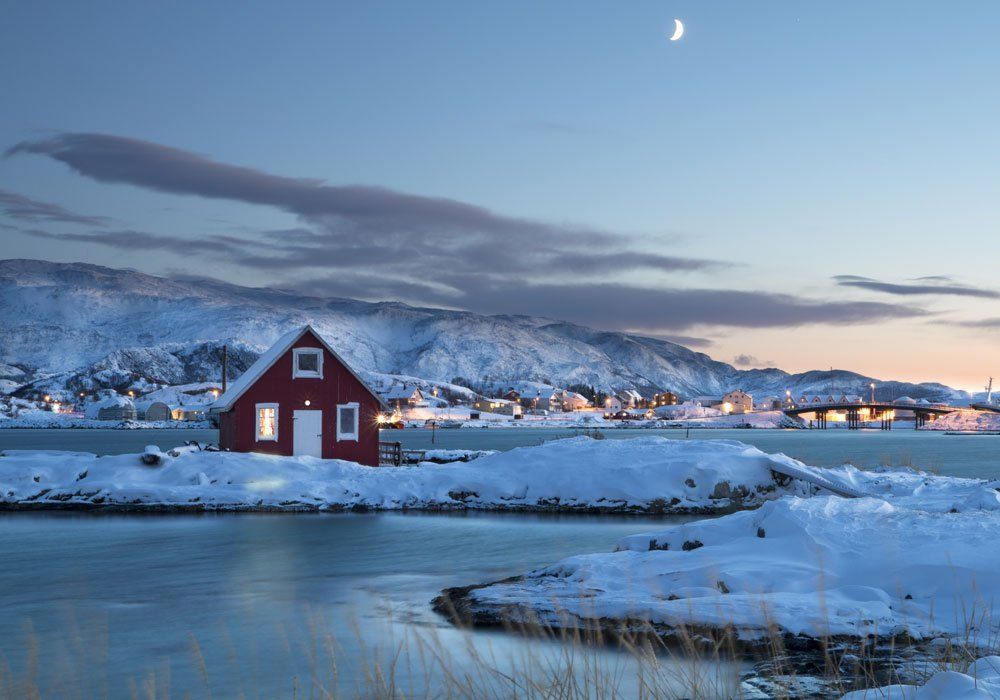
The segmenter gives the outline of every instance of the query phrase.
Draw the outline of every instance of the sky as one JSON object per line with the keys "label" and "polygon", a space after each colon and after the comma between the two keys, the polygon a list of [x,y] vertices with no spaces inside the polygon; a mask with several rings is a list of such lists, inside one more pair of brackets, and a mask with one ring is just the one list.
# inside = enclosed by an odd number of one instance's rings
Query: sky
{"label": "sky", "polygon": [[[672,339],[741,367],[777,366],[790,371],[844,368],[887,379],[937,381],[976,391],[1000,368],[1000,283],[994,279],[1000,227],[1000,6],[997,2],[761,2],[739,1],[522,2],[42,3],[8,1],[0,28],[0,257],[80,261],[176,277],[206,277],[315,294],[508,314],[531,314]],[[687,27],[680,41],[670,42],[676,17]]]}

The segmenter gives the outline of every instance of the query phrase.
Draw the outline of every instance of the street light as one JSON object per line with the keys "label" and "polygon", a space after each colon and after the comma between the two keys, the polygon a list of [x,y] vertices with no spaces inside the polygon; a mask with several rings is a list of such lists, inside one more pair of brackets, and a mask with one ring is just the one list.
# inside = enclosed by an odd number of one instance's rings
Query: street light
{"label": "street light", "polygon": [[871,384],[870,382],[871,398],[871,403],[875,403],[875,384],[873,381]]}

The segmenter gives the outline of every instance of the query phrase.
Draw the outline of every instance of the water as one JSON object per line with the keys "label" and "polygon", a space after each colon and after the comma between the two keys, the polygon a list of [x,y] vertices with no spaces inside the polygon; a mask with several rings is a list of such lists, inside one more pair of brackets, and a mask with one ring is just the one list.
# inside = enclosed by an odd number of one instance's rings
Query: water
{"label": "water", "polygon": [[[350,694],[364,688],[365,665],[415,635],[437,635],[443,647],[463,658],[467,638],[431,612],[430,601],[442,588],[497,580],[579,553],[609,551],[620,537],[676,522],[646,518],[478,514],[142,515],[11,513],[0,516],[0,655],[17,677],[31,676],[45,695],[125,696],[130,688],[156,687],[158,695],[231,697],[243,691],[247,697],[307,696],[313,675],[329,689],[335,684]],[[1000,475],[1000,436],[955,437],[933,432],[692,430],[690,438],[743,440],[769,452],[783,452],[813,465],[831,466],[850,461],[857,465],[910,464],[945,474],[995,478]],[[152,443],[167,448],[191,439],[214,443],[214,430],[0,430],[0,449],[67,449],[105,454],[135,452]],[[571,429],[442,429],[433,436],[426,428],[385,432],[382,439],[401,440],[407,448],[511,449],[577,433]],[[501,658],[557,654],[556,645],[490,631],[475,631],[471,643],[495,650]],[[602,430],[610,440],[655,434],[684,439],[684,430]],[[325,631],[335,638],[338,678],[331,681],[330,654],[321,649]],[[419,668],[397,672],[419,687],[425,680]],[[611,664],[618,658],[613,650],[601,650]]]}
{"label": "water", "polygon": [[195,440],[203,444],[218,442],[218,431],[199,429],[100,429],[0,429],[0,450],[62,450],[87,452],[102,455],[141,453],[147,445],[154,444],[164,449],[183,445],[186,441]]}
{"label": "water", "polygon": [[[717,439],[736,440],[751,444],[768,453],[780,452],[814,466],[833,467],[849,462],[861,468],[870,468],[882,465],[912,466],[945,475],[984,478],[1000,478],[1000,435],[950,436],[938,431],[916,431],[909,429],[851,431],[843,429],[805,430],[704,429],[686,431],[682,429],[649,430],[645,429],[603,429],[599,430],[607,439],[626,439],[649,435],[657,435],[678,439]],[[435,431],[433,443],[430,429],[411,429],[383,432],[382,440],[399,440],[407,449],[485,449],[506,450],[582,433],[571,429],[504,428],[500,429],[452,429]]]}
{"label": "water", "polygon": [[[680,519],[513,515],[379,514],[144,516],[43,513],[0,514],[0,655],[19,677],[31,667],[31,649],[38,648],[36,681],[44,696],[61,695],[59,687],[72,686],[75,696],[126,696],[129,686],[147,683],[180,698],[188,691],[201,698],[207,685],[213,697],[291,697],[295,682],[308,689],[313,673],[329,683],[332,666],[325,650],[310,662],[313,634],[329,631],[336,639],[339,686],[351,693],[364,685],[363,664],[380,649],[390,653],[407,634],[438,635],[444,648],[462,653],[466,637],[432,612],[429,601],[444,587],[492,581],[581,552],[609,551],[619,537]],[[554,644],[501,633],[476,631],[475,644],[504,655],[557,653]],[[612,650],[598,650],[612,662],[623,657]],[[199,669],[198,652],[204,657],[205,677]]]}
{"label": "water", "polygon": [[[946,475],[985,478],[1000,478],[1000,435],[950,436],[938,431],[917,431],[897,428],[891,431],[805,430],[690,430],[690,439],[726,439],[743,441],[770,453],[781,452],[811,465],[830,467],[849,462],[863,468],[891,465],[911,466]],[[34,429],[30,430],[0,430],[0,449],[63,449],[108,454],[139,452],[150,443],[165,449],[182,444],[186,440],[197,440],[203,443],[218,442],[217,432],[212,430],[133,430],[89,429],[63,430]],[[382,440],[400,441],[406,449],[483,449],[506,450],[579,434],[575,429],[512,428],[435,430],[433,436],[430,429],[383,430]],[[655,434],[685,440],[686,430],[600,429],[607,438],[616,440]]]}

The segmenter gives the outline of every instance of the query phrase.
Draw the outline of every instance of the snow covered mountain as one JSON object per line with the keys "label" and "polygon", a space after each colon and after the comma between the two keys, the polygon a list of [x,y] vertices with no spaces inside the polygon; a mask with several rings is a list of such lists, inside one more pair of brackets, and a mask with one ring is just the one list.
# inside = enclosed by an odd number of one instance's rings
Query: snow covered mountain
{"label": "snow covered mountain", "polygon": [[[791,375],[778,369],[740,370],[672,342],[623,333],[600,331],[555,320],[526,316],[487,316],[467,312],[413,307],[400,303],[371,303],[348,299],[311,297],[275,289],[253,288],[206,280],[178,280],[81,263],[64,264],[33,260],[0,260],[0,366],[7,365],[7,389],[20,378],[45,377],[78,386],[114,386],[137,376],[159,383],[190,383],[219,377],[218,348],[224,341],[236,350],[234,369],[240,370],[257,352],[293,326],[311,322],[352,365],[369,375],[403,375],[445,383],[459,377],[482,385],[533,381],[560,386],[581,383],[604,389],[668,389],[685,396],[721,393],[739,387],[756,394],[860,392],[870,378],[841,370]],[[968,395],[938,384],[889,384],[879,379],[879,385],[892,394],[958,401]]]}

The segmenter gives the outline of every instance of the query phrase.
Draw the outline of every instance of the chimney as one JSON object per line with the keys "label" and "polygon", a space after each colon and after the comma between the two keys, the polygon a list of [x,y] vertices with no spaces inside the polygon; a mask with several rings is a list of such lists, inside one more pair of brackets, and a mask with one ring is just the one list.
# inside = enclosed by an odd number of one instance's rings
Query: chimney
{"label": "chimney", "polygon": [[228,361],[228,346],[224,344],[222,351],[222,393],[225,394],[227,389]]}

